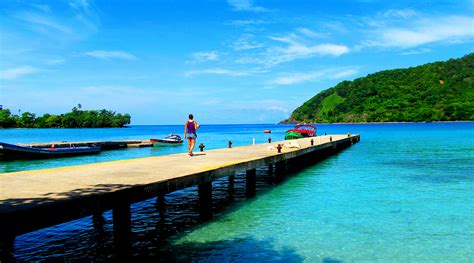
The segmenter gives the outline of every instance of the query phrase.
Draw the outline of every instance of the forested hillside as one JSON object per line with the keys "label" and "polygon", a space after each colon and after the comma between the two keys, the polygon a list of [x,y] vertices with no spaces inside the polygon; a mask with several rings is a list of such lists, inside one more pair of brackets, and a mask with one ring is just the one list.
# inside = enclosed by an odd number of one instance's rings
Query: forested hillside
{"label": "forested hillside", "polygon": [[474,52],[459,59],[454,59],[444,62],[437,62],[411,68],[390,70],[383,71],[350,81],[344,81],[331,88],[321,92],[306,102],[294,111],[288,120],[282,122],[411,122],[434,121],[451,121],[474,120]]}

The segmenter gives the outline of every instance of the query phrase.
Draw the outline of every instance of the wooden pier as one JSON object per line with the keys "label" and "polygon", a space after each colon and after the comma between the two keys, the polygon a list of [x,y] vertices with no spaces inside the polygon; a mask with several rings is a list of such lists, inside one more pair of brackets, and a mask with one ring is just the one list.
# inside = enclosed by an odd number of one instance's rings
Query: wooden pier
{"label": "wooden pier", "polygon": [[[255,168],[275,164],[277,168],[282,162],[291,161],[292,165],[315,163],[316,159],[332,154],[359,141],[360,135],[344,134],[346,135],[330,135],[231,148],[220,149],[198,152],[192,157],[185,153],[161,156],[90,164],[57,168],[0,174],[0,240],[2,244],[3,258],[7,258],[9,250],[13,243],[15,236],[72,220],[92,215],[99,215],[108,210],[113,210],[114,240],[117,251],[121,252],[126,251],[131,235],[131,219],[130,204],[165,195],[170,192],[198,185],[200,209],[203,220],[212,217],[212,181],[217,178],[227,176],[232,181],[236,172],[246,171],[246,186],[247,196],[253,196],[255,192]],[[289,142],[293,142],[293,146],[301,146],[298,148],[288,147]],[[286,145],[279,149],[278,145]]]}

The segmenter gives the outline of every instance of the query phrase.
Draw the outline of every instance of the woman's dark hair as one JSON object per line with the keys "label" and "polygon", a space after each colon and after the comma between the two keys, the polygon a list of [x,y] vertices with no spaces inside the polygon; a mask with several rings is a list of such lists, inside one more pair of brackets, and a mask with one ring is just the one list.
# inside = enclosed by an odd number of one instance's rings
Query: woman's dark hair
{"label": "woman's dark hair", "polygon": [[193,120],[193,114],[189,114],[189,119],[192,120]]}

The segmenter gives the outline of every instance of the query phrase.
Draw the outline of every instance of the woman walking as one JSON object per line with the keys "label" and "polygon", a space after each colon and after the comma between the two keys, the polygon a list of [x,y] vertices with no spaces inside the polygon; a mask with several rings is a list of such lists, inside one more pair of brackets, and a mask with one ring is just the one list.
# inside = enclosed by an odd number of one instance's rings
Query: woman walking
{"label": "woman walking", "polygon": [[185,123],[184,132],[184,137],[188,139],[188,147],[189,155],[192,156],[194,155],[192,151],[194,149],[197,136],[196,131],[199,127],[199,126],[196,121],[193,120],[193,114],[189,114],[189,120]]}

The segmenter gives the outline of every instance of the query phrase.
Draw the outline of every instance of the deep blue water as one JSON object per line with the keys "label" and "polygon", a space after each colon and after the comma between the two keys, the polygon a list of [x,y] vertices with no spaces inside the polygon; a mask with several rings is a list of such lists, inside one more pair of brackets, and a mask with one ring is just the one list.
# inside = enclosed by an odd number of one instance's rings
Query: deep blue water
{"label": "deep blue water", "polygon": [[[256,198],[246,199],[244,174],[237,174],[234,200],[229,200],[227,193],[227,177],[214,182],[214,220],[201,224],[197,212],[197,192],[194,187],[166,195],[166,211],[162,217],[154,199],[132,205],[133,235],[133,255],[157,257],[167,260],[194,261],[365,262],[474,262],[474,123],[459,123],[318,125],[318,134],[361,133],[361,142],[334,155],[301,170],[290,172],[283,182],[276,182],[272,174],[265,166],[258,170],[257,194]],[[104,215],[105,223],[99,227],[95,227],[90,217],[20,236],[15,243],[15,257],[20,260],[103,260],[113,258],[112,227],[111,213],[107,211]],[[182,126],[137,126],[129,129],[31,130],[0,130],[0,141],[12,143],[27,142],[136,139],[148,139],[182,131]],[[270,135],[274,141],[283,138],[284,131],[291,127],[286,125],[203,125],[199,132],[198,143],[204,142],[206,149],[226,147],[228,140],[232,140],[235,146],[251,144],[254,137],[259,144],[265,142]],[[185,146],[165,149],[145,148],[104,152],[99,155],[45,161],[0,163],[0,172],[4,172],[159,155],[185,151]],[[263,129],[272,129],[272,134],[264,134]]]}

